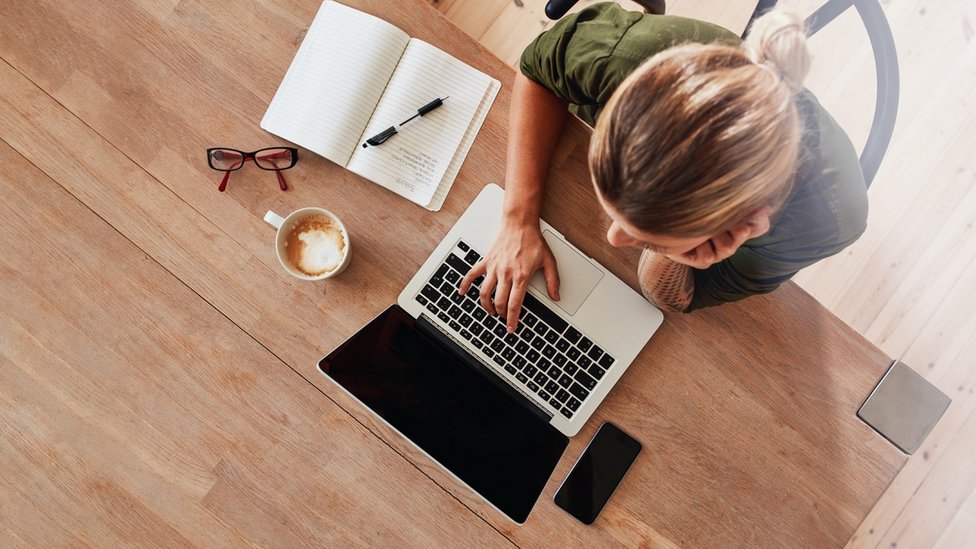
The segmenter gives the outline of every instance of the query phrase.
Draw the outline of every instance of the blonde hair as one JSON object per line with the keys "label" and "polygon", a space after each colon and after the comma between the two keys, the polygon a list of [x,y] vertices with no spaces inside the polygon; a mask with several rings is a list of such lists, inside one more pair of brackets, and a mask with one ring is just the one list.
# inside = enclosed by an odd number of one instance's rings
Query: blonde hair
{"label": "blonde hair", "polygon": [[599,192],[633,225],[645,232],[680,237],[710,235],[730,228],[756,209],[768,205],[778,210],[791,192],[803,125],[793,99],[810,67],[803,22],[797,15],[775,9],[756,20],[742,46],[683,44],[660,52],[639,66],[616,90],[598,120],[590,146],[589,166]]}

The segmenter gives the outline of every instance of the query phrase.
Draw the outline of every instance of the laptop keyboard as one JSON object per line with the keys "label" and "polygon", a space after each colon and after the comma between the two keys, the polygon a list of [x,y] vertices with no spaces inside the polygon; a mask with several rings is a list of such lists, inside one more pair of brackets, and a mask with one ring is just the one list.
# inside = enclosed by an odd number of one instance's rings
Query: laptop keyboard
{"label": "laptop keyboard", "polygon": [[506,371],[522,386],[538,396],[552,408],[567,418],[572,418],[585,400],[616,360],[528,292],[525,296],[516,333],[508,334],[504,320],[489,314],[480,304],[480,287],[484,277],[479,277],[464,296],[457,294],[460,281],[481,258],[480,254],[461,240],[415,298],[422,305],[461,338],[471,343],[485,357]]}

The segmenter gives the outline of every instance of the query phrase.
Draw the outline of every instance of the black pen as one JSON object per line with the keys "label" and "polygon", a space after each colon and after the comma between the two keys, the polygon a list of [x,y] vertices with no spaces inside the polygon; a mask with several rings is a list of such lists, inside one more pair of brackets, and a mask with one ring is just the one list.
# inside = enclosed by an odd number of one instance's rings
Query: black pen
{"label": "black pen", "polygon": [[396,134],[409,122],[415,119],[423,116],[441,106],[449,96],[442,99],[437,98],[417,109],[417,113],[396,126],[392,126],[367,140],[361,147],[365,148],[369,146],[377,146],[383,143]]}

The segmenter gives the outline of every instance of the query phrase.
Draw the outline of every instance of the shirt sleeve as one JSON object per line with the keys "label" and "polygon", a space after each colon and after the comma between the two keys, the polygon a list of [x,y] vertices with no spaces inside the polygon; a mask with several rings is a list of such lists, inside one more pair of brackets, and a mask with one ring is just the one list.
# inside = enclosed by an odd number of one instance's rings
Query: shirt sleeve
{"label": "shirt sleeve", "polygon": [[611,93],[618,83],[618,75],[613,71],[608,70],[608,63],[617,45],[631,27],[642,19],[642,13],[625,11],[613,2],[595,5],[563,18],[550,29],[537,37],[523,52],[520,63],[520,70],[528,78],[552,91],[559,98],[572,104],[583,105],[595,105],[606,98],[608,89]]}

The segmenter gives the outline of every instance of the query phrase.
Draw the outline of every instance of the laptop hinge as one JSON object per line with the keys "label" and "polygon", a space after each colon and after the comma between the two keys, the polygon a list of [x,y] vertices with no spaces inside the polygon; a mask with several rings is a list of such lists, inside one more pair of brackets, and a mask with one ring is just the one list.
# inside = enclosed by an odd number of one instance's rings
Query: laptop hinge
{"label": "laptop hinge", "polygon": [[534,414],[547,423],[551,421],[553,414],[542,408],[523,390],[504,377],[495,372],[494,368],[488,365],[481,356],[475,356],[468,352],[461,342],[437,324],[430,321],[425,313],[421,313],[417,320],[418,326],[446,350],[476,371],[491,382],[503,390],[517,402],[527,406]]}

